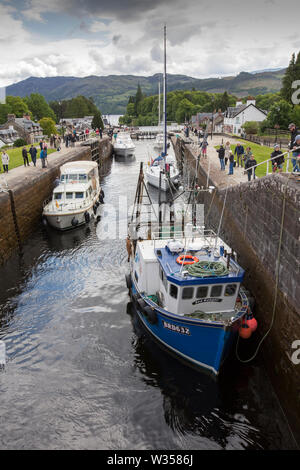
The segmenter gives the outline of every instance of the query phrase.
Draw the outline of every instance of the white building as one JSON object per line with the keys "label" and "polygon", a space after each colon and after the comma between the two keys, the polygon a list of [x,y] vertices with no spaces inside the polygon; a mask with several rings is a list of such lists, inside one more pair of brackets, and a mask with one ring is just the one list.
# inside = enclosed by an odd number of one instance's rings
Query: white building
{"label": "white building", "polygon": [[242,133],[242,130],[241,126],[248,121],[252,121],[261,122],[265,120],[267,116],[267,112],[258,108],[255,100],[248,100],[246,104],[244,104],[241,102],[237,102],[235,107],[231,107],[227,108],[224,116],[224,120],[223,131],[226,132],[236,134],[238,135]]}

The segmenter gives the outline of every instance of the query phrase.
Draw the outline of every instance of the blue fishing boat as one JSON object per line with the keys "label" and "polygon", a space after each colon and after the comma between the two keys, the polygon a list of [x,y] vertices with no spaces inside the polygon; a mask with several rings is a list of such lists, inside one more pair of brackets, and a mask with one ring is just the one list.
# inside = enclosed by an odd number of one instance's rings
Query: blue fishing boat
{"label": "blue fishing boat", "polygon": [[217,375],[228,354],[231,346],[239,331],[244,316],[249,313],[249,300],[242,286],[244,271],[230,255],[231,249],[212,231],[193,227],[193,232],[187,236],[179,232],[172,233],[172,238],[166,234],[153,234],[151,239],[140,239],[136,241],[130,272],[126,279],[132,301],[141,321],[150,333],[169,350],[195,365],[206,368]]}
{"label": "blue fishing boat", "polygon": [[[130,273],[126,277],[127,286],[135,309],[142,323],[152,336],[174,354],[194,365],[206,368],[214,374],[218,373],[228,354],[232,344],[241,328],[249,328],[243,318],[250,313],[250,299],[242,286],[244,271],[238,263],[231,249],[219,236],[222,218],[220,220],[218,233],[197,225],[196,212],[198,187],[197,180],[197,168],[191,188],[187,188],[189,198],[187,206],[193,205],[191,217],[187,220],[188,212],[184,210],[184,220],[176,218],[173,204],[176,196],[166,202],[169,209],[169,221],[164,220],[161,201],[162,179],[165,173],[163,168],[159,173],[158,215],[154,209],[147,187],[144,181],[143,162],[140,171],[132,215],[128,225],[127,247],[130,264]],[[164,112],[165,127],[166,129],[166,112]],[[166,153],[166,131],[165,134],[165,155]],[[204,190],[211,191],[211,186]],[[166,38],[166,27],[163,36]]]}

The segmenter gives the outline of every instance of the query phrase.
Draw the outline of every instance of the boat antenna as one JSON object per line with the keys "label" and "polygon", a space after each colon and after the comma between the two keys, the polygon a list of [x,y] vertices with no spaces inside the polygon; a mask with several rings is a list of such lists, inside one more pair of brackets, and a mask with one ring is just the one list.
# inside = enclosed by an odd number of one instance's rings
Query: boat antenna
{"label": "boat antenna", "polygon": [[229,185],[228,184],[226,190],[225,194],[223,206],[221,216],[219,222],[218,231],[215,239],[215,243],[214,250],[216,250],[217,246],[217,242],[219,237],[222,223],[224,212],[225,207],[226,203],[228,189]]}

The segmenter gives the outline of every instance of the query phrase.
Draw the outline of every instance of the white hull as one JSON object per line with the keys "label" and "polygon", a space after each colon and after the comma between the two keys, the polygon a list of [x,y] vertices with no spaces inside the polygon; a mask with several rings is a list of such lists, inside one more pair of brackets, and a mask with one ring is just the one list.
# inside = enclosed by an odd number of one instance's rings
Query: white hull
{"label": "white hull", "polygon": [[[147,168],[146,174],[147,182],[153,186],[159,189],[159,174],[157,174],[157,172],[153,173],[152,174],[151,169]],[[163,175],[162,174],[161,181],[161,190],[167,192],[170,188],[170,187],[168,179]],[[173,184],[177,184],[179,176],[179,173],[174,173],[176,174],[169,178]]]}
{"label": "white hull", "polygon": [[90,220],[95,217],[94,211],[93,207],[98,200],[100,195],[100,190],[93,201],[93,202],[79,209],[73,210],[59,210],[50,212],[44,209],[43,214],[50,226],[58,230],[69,230],[90,222],[86,220],[86,214],[89,214],[89,218]]}
{"label": "white hull", "polygon": [[134,153],[135,147],[129,148],[118,148],[114,147],[114,151],[115,155],[120,156],[127,157],[125,156],[133,155]]}

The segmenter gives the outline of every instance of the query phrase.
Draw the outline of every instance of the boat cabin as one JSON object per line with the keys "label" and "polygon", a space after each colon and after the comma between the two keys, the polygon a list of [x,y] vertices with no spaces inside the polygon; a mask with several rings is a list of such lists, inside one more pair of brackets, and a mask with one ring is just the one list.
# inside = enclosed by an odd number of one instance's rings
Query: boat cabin
{"label": "boat cabin", "polygon": [[[139,291],[144,292],[164,309],[172,313],[183,315],[189,315],[199,311],[208,314],[215,314],[228,311],[229,317],[234,310],[240,286],[244,276],[244,270],[231,258],[227,269],[228,261],[224,254],[225,250],[230,251],[229,247],[219,238],[215,249],[210,249],[205,240],[197,239],[183,250],[171,252],[167,240],[146,240],[138,242],[134,264],[133,276]],[[207,266],[211,263],[221,263],[221,273],[217,274],[213,271],[203,272],[203,277],[199,277],[189,273],[188,267],[193,264],[181,264],[177,261],[190,262],[190,257],[194,257],[196,261],[204,261]],[[177,240],[178,246],[184,247],[184,240]]]}
{"label": "boat cabin", "polygon": [[84,202],[86,203],[93,200],[93,199],[100,189],[99,180],[98,166],[96,162],[88,161],[80,161],[76,162],[71,162],[64,165],[60,168],[60,182],[53,190],[53,200],[56,205],[77,203]]}

